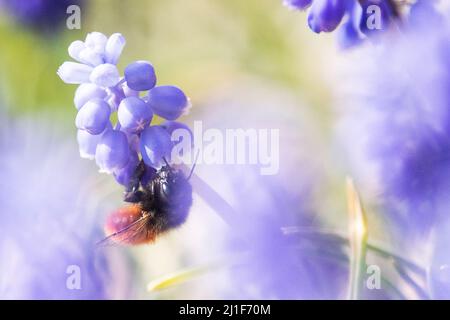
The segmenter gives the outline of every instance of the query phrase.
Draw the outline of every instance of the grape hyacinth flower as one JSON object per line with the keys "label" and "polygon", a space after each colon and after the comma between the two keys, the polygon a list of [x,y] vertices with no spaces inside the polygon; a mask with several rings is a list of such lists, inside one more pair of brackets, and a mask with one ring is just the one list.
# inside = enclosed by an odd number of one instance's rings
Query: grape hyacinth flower
{"label": "grape hyacinth flower", "polygon": [[33,30],[46,34],[50,34],[62,29],[60,27],[64,24],[67,18],[67,8],[72,5],[83,6],[84,11],[84,0],[57,0],[59,1],[51,0],[0,0],[0,8],[5,10],[21,24],[28,27]]}
{"label": "grape hyacinth flower", "polygon": [[303,10],[309,7],[311,4],[313,0],[284,0],[283,3],[283,4],[291,9],[295,10],[295,9],[299,10]]}
{"label": "grape hyacinth flower", "polygon": [[[113,175],[118,183],[127,186],[140,160],[144,162],[150,175],[160,168],[171,159],[171,151],[174,144],[170,136],[175,128],[187,128],[174,120],[187,113],[190,107],[190,101],[183,91],[176,86],[168,85],[156,86],[157,79],[153,65],[147,61],[134,61],[125,68],[122,78],[116,66],[125,44],[125,38],[118,32],[108,37],[98,31],[87,34],[85,41],[78,40],[71,43],[68,49],[69,55],[78,62],[63,62],[57,73],[65,83],[79,84],[74,96],[74,104],[78,111],[75,123],[78,130],[77,137],[81,157],[95,160],[101,171]],[[154,115],[170,121],[170,126],[151,125]],[[117,122],[113,125],[110,118],[117,111]]]}
{"label": "grape hyacinth flower", "polygon": [[[284,0],[284,5],[295,10],[308,10],[308,24],[311,30],[316,33],[327,32],[332,32],[338,29],[338,37],[339,43],[342,48],[348,48],[360,43],[365,39],[370,38],[383,33],[391,28],[394,23],[399,25],[404,20],[401,14],[408,11],[403,8],[414,4],[392,0]],[[417,5],[424,0],[420,0],[413,5]]]}
{"label": "grape hyacinth flower", "polygon": [[[99,217],[110,209],[104,195],[110,193],[95,187],[98,182],[98,177],[87,178],[91,169],[75,160],[74,142],[63,138],[59,129],[52,127],[51,123],[36,123],[35,119],[14,119],[3,113],[0,105],[0,147],[2,154],[0,161],[0,179],[9,183],[2,183],[0,187],[0,217],[2,222],[0,226],[0,299],[115,299],[128,297],[131,286],[131,279],[122,271],[130,269],[128,259],[122,255],[112,255],[107,252],[96,250],[94,244],[103,236],[101,226],[97,223]],[[73,276],[79,274],[79,283]]]}
{"label": "grape hyacinth flower", "polygon": [[[379,50],[374,51],[364,47],[351,59],[349,67],[356,68],[347,79],[355,78],[349,93],[348,106],[354,107],[345,116],[341,126],[345,141],[353,141],[349,154],[355,168],[355,174],[362,180],[371,181],[380,195],[384,210],[402,235],[411,235],[415,238],[426,235],[444,221],[448,221],[448,210],[450,186],[450,116],[449,108],[450,100],[450,77],[448,72],[450,65],[450,28],[448,22],[450,12],[442,14],[435,10],[429,2],[419,2],[415,11],[411,12],[411,20],[415,22],[409,26],[402,35],[392,35],[381,42]],[[372,176],[367,176],[366,172],[372,172]]]}

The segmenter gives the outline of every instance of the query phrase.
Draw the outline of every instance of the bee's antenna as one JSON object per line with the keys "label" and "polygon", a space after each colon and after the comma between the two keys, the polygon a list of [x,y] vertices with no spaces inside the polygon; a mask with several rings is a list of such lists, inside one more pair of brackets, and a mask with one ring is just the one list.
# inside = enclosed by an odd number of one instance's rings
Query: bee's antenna
{"label": "bee's antenna", "polygon": [[191,177],[197,164],[198,159],[200,150],[198,150],[196,156],[194,163],[187,178],[187,180],[190,180]]}

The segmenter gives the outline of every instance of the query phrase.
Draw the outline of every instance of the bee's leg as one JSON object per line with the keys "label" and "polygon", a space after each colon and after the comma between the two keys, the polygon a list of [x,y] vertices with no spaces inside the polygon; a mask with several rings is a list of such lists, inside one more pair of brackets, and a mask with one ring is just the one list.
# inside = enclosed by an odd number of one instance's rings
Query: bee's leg
{"label": "bee's leg", "polygon": [[124,197],[124,201],[129,202],[135,203],[140,202],[142,198],[143,192],[139,190],[141,180],[145,173],[145,165],[143,161],[144,160],[141,160],[136,169],[133,175],[130,180],[129,184],[126,189],[125,192]]}

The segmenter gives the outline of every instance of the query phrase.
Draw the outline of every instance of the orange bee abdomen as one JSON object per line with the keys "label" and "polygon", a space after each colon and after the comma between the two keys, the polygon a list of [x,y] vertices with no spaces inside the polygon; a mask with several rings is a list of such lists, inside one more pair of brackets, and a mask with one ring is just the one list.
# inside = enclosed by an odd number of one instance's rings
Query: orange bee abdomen
{"label": "orange bee abdomen", "polygon": [[142,208],[138,205],[131,205],[129,206],[123,207],[113,212],[107,217],[104,228],[105,233],[113,242],[121,244],[134,245],[151,242],[155,239],[156,235],[149,226],[148,224],[150,217],[149,213],[143,212]]}

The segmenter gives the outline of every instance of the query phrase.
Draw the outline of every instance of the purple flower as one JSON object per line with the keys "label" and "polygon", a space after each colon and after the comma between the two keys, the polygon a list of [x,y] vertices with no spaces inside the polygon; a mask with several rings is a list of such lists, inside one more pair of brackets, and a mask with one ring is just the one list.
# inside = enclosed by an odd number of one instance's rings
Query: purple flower
{"label": "purple flower", "polygon": [[125,38],[119,33],[113,33],[108,39],[105,45],[105,49],[104,58],[105,62],[111,64],[116,65],[124,47],[126,43]]}
{"label": "purple flower", "polygon": [[[63,139],[61,130],[53,127],[51,123],[40,122],[37,126],[35,121],[15,120],[2,114],[0,119],[0,147],[2,154],[0,161],[0,179],[9,183],[0,185],[0,271],[0,299],[95,299],[126,298],[130,285],[122,268],[128,269],[125,256],[119,255],[109,255],[104,251],[95,249],[95,243],[103,237],[101,226],[97,223],[102,215],[111,209],[106,200],[101,199],[92,184],[89,167],[77,160],[76,150],[71,142]],[[69,279],[75,272],[80,274],[80,287]]]}
{"label": "purple flower", "polygon": [[99,32],[93,32],[88,34],[84,42],[79,40],[72,42],[68,48],[68,52],[71,57],[79,63],[69,62],[64,62],[57,73],[64,82],[78,84],[91,82],[103,87],[113,87],[119,82],[120,76],[116,64],[125,44],[125,40],[122,35],[117,33],[112,35],[108,38],[103,34]]}
{"label": "purple flower", "polygon": [[192,142],[193,140],[193,134],[190,128],[185,124],[177,121],[173,121],[167,120],[169,121],[164,121],[160,126],[164,128],[169,134],[171,137],[174,132],[175,131],[179,129],[184,130],[190,135],[191,139]]}
{"label": "purple flower", "polygon": [[71,84],[81,84],[89,81],[90,74],[94,70],[90,66],[79,63],[71,62],[64,62],[59,68],[57,72],[58,76],[66,83]]}
{"label": "purple flower", "polygon": [[363,41],[363,36],[360,30],[360,25],[362,12],[362,8],[358,3],[354,2],[349,10],[347,14],[348,18],[346,22],[339,28],[338,33],[338,41],[339,45],[342,49],[346,49],[354,47],[359,44]]}
{"label": "purple flower", "polygon": [[172,143],[171,138],[168,132],[163,128],[159,126],[150,126],[142,132],[140,146],[142,158],[147,165],[155,168],[159,168],[165,164],[164,157],[166,160],[169,158],[172,148]]}
{"label": "purple flower", "polygon": [[88,101],[79,111],[76,118],[76,125],[78,129],[86,130],[88,132],[93,135],[97,135],[103,132],[108,125],[111,111],[109,105],[103,100],[97,98]]}
{"label": "purple flower", "polygon": [[[192,132],[190,128],[185,124],[180,122],[174,121],[164,121],[160,126],[166,130],[169,134],[171,138],[173,146],[174,147],[179,144],[182,144],[183,148],[181,148],[176,152],[171,152],[171,153],[167,160],[170,162],[177,162],[182,163],[182,157],[186,156],[192,152],[194,147],[194,137]],[[189,146],[190,144],[190,150],[184,146]],[[189,139],[187,145],[185,140]]]}
{"label": "purple flower", "polygon": [[361,0],[362,14],[360,20],[360,29],[364,34],[369,35],[375,34],[381,31],[386,31],[390,25],[396,14],[394,6],[390,0]]}
{"label": "purple flower", "polygon": [[[88,132],[84,130],[77,130],[77,140],[79,148],[80,157],[85,159],[94,160],[97,146],[101,139],[103,131],[101,134],[93,135]],[[105,131],[112,128],[111,122],[108,122]]]}
{"label": "purple flower", "polygon": [[[377,189],[381,190],[381,201],[389,217],[403,234],[412,233],[416,235],[426,233],[447,217],[450,187],[450,111],[448,107],[450,103],[450,77],[447,71],[450,67],[450,29],[446,19],[431,20],[427,19],[407,29],[401,37],[393,35],[382,39],[377,50],[366,48],[360,52],[362,58],[352,60],[352,65],[359,61],[355,67],[358,71],[351,94],[349,105],[354,105],[354,109],[347,114],[342,126],[347,141],[352,141],[352,149],[349,154],[354,161],[355,166],[361,169],[354,173],[363,181],[368,180],[377,182]],[[366,177],[365,172],[373,172],[372,177]]]}
{"label": "purple flower", "polygon": [[[125,44],[125,40],[118,32],[108,37],[98,31],[87,34],[85,41],[78,40],[71,43],[68,49],[69,55],[78,62],[63,62],[57,73],[65,83],[80,84],[75,93],[74,103],[78,111],[75,123],[79,130],[77,134],[80,156],[89,159],[95,158],[101,172],[113,173],[118,183],[126,186],[136,166],[136,157],[144,159],[150,173],[165,164],[164,160],[171,161],[170,153],[172,146],[170,138],[175,123],[171,124],[169,131],[161,127],[154,126],[149,128],[154,113],[165,119],[174,120],[186,112],[190,106],[185,93],[175,86],[163,86],[155,87],[156,79],[154,68],[148,61],[137,61],[127,65],[122,79],[116,64]],[[110,117],[117,110],[117,121],[113,127]],[[140,91],[150,90],[145,98],[140,98]],[[146,173],[145,180],[151,175]]]}
{"label": "purple flower", "polygon": [[100,141],[97,146],[95,156],[96,162],[99,167],[101,172],[112,173],[123,168],[127,164],[129,160],[130,152],[127,136],[123,132],[116,130],[108,130],[104,133],[103,133]]}
{"label": "purple flower", "polygon": [[82,83],[77,89],[75,93],[74,102],[75,106],[78,110],[91,99],[103,99],[107,96],[107,92],[102,88],[92,83]]}
{"label": "purple flower", "polygon": [[151,63],[144,61],[137,61],[130,64],[126,67],[124,72],[126,80],[128,87],[136,91],[146,91],[151,89],[155,86],[156,82],[156,77],[154,69]]}
{"label": "purple flower", "polygon": [[283,0],[283,4],[289,8],[293,9],[302,10],[303,10],[310,6],[313,0]]}
{"label": "purple flower", "polygon": [[126,187],[128,187],[130,181],[132,177],[139,162],[138,154],[135,152],[131,152],[130,155],[128,162],[126,166],[118,170],[114,171],[113,175],[118,183]]}
{"label": "purple flower", "polygon": [[125,40],[121,34],[115,33],[108,38],[103,34],[99,32],[92,32],[87,35],[85,41],[77,40],[71,43],[68,49],[69,55],[75,60],[81,63],[87,64],[95,67],[104,63],[116,65],[125,44]]}
{"label": "purple flower", "polygon": [[137,133],[143,131],[150,123],[152,119],[153,114],[151,107],[141,99],[137,97],[132,96],[124,99],[121,102],[118,109],[118,120],[121,125],[121,128],[126,131],[132,133]]}
{"label": "purple flower", "polygon": [[[277,176],[263,177],[251,169],[234,171],[230,167],[227,171],[228,178],[232,181],[232,186],[236,196],[236,214],[241,218],[236,218],[228,244],[231,252],[246,252],[247,256],[240,261],[239,265],[232,269],[230,279],[232,290],[230,298],[237,299],[341,299],[343,295],[348,271],[344,264],[340,264],[340,259],[347,261],[342,247],[337,243],[333,243],[319,237],[313,240],[303,235],[284,234],[281,230],[287,226],[296,225],[308,229],[319,228],[318,224],[313,221],[313,215],[310,211],[309,204],[311,198],[309,182],[304,181],[304,194],[295,193],[279,181]],[[295,176],[298,177],[298,169],[295,169]]]}
{"label": "purple flower", "polygon": [[3,8],[19,22],[33,30],[48,34],[62,30],[62,26],[65,22],[68,16],[66,10],[71,5],[79,5],[84,13],[88,6],[84,6],[84,1],[80,0],[60,0],[56,1],[52,0],[0,0],[0,9]]}
{"label": "purple flower", "polygon": [[344,16],[349,2],[348,0],[315,0],[312,5],[308,17],[308,24],[311,29],[316,33],[325,32],[330,32],[335,30],[340,23]]}
{"label": "purple flower", "polygon": [[404,12],[409,12],[402,6],[412,6],[412,12],[415,6],[421,6],[423,1],[419,1],[413,4],[408,4],[405,2],[397,2],[394,0],[315,0],[308,1],[296,0],[284,0],[284,4],[290,8],[303,10],[310,6],[308,14],[308,24],[311,30],[317,33],[324,32],[331,32],[337,29],[341,25],[339,29],[339,43],[342,48],[350,48],[360,43],[365,39],[381,33],[381,31],[385,31],[389,30],[391,25],[397,21],[399,26],[405,21],[408,25],[408,15]]}
{"label": "purple flower", "polygon": [[107,63],[96,66],[90,75],[90,81],[100,86],[107,87],[112,87],[119,82],[120,76],[116,66],[108,63]]}
{"label": "purple flower", "polygon": [[[328,213],[320,214],[314,207],[314,202],[319,201],[314,190],[322,190],[321,185],[323,169],[316,155],[320,152],[320,145],[313,134],[314,124],[304,111],[308,109],[306,105],[301,105],[286,91],[278,90],[269,85],[262,86],[251,83],[237,83],[222,95],[216,96],[200,110],[200,116],[209,127],[224,130],[231,128],[255,129],[280,128],[279,148],[280,164],[278,173],[271,176],[261,176],[258,165],[221,164],[215,165],[201,165],[196,168],[196,173],[234,207],[234,213],[224,209],[229,226],[222,233],[216,232],[210,241],[223,239],[222,245],[232,258],[228,272],[220,276],[220,281],[223,285],[221,299],[334,299],[345,298],[346,285],[348,273],[345,254],[339,244],[319,238],[312,239],[300,234],[286,234],[280,231],[282,227],[295,226],[307,230],[320,227],[322,219],[327,217]],[[303,115],[294,121],[285,115],[298,112]],[[195,191],[197,178],[193,176],[192,181]],[[282,104],[284,112],[279,112]]]}
{"label": "purple flower", "polygon": [[189,101],[188,99],[182,90],[175,86],[158,86],[150,90],[147,98],[148,103],[152,109],[154,113],[168,120],[175,120],[187,112],[190,107]]}

